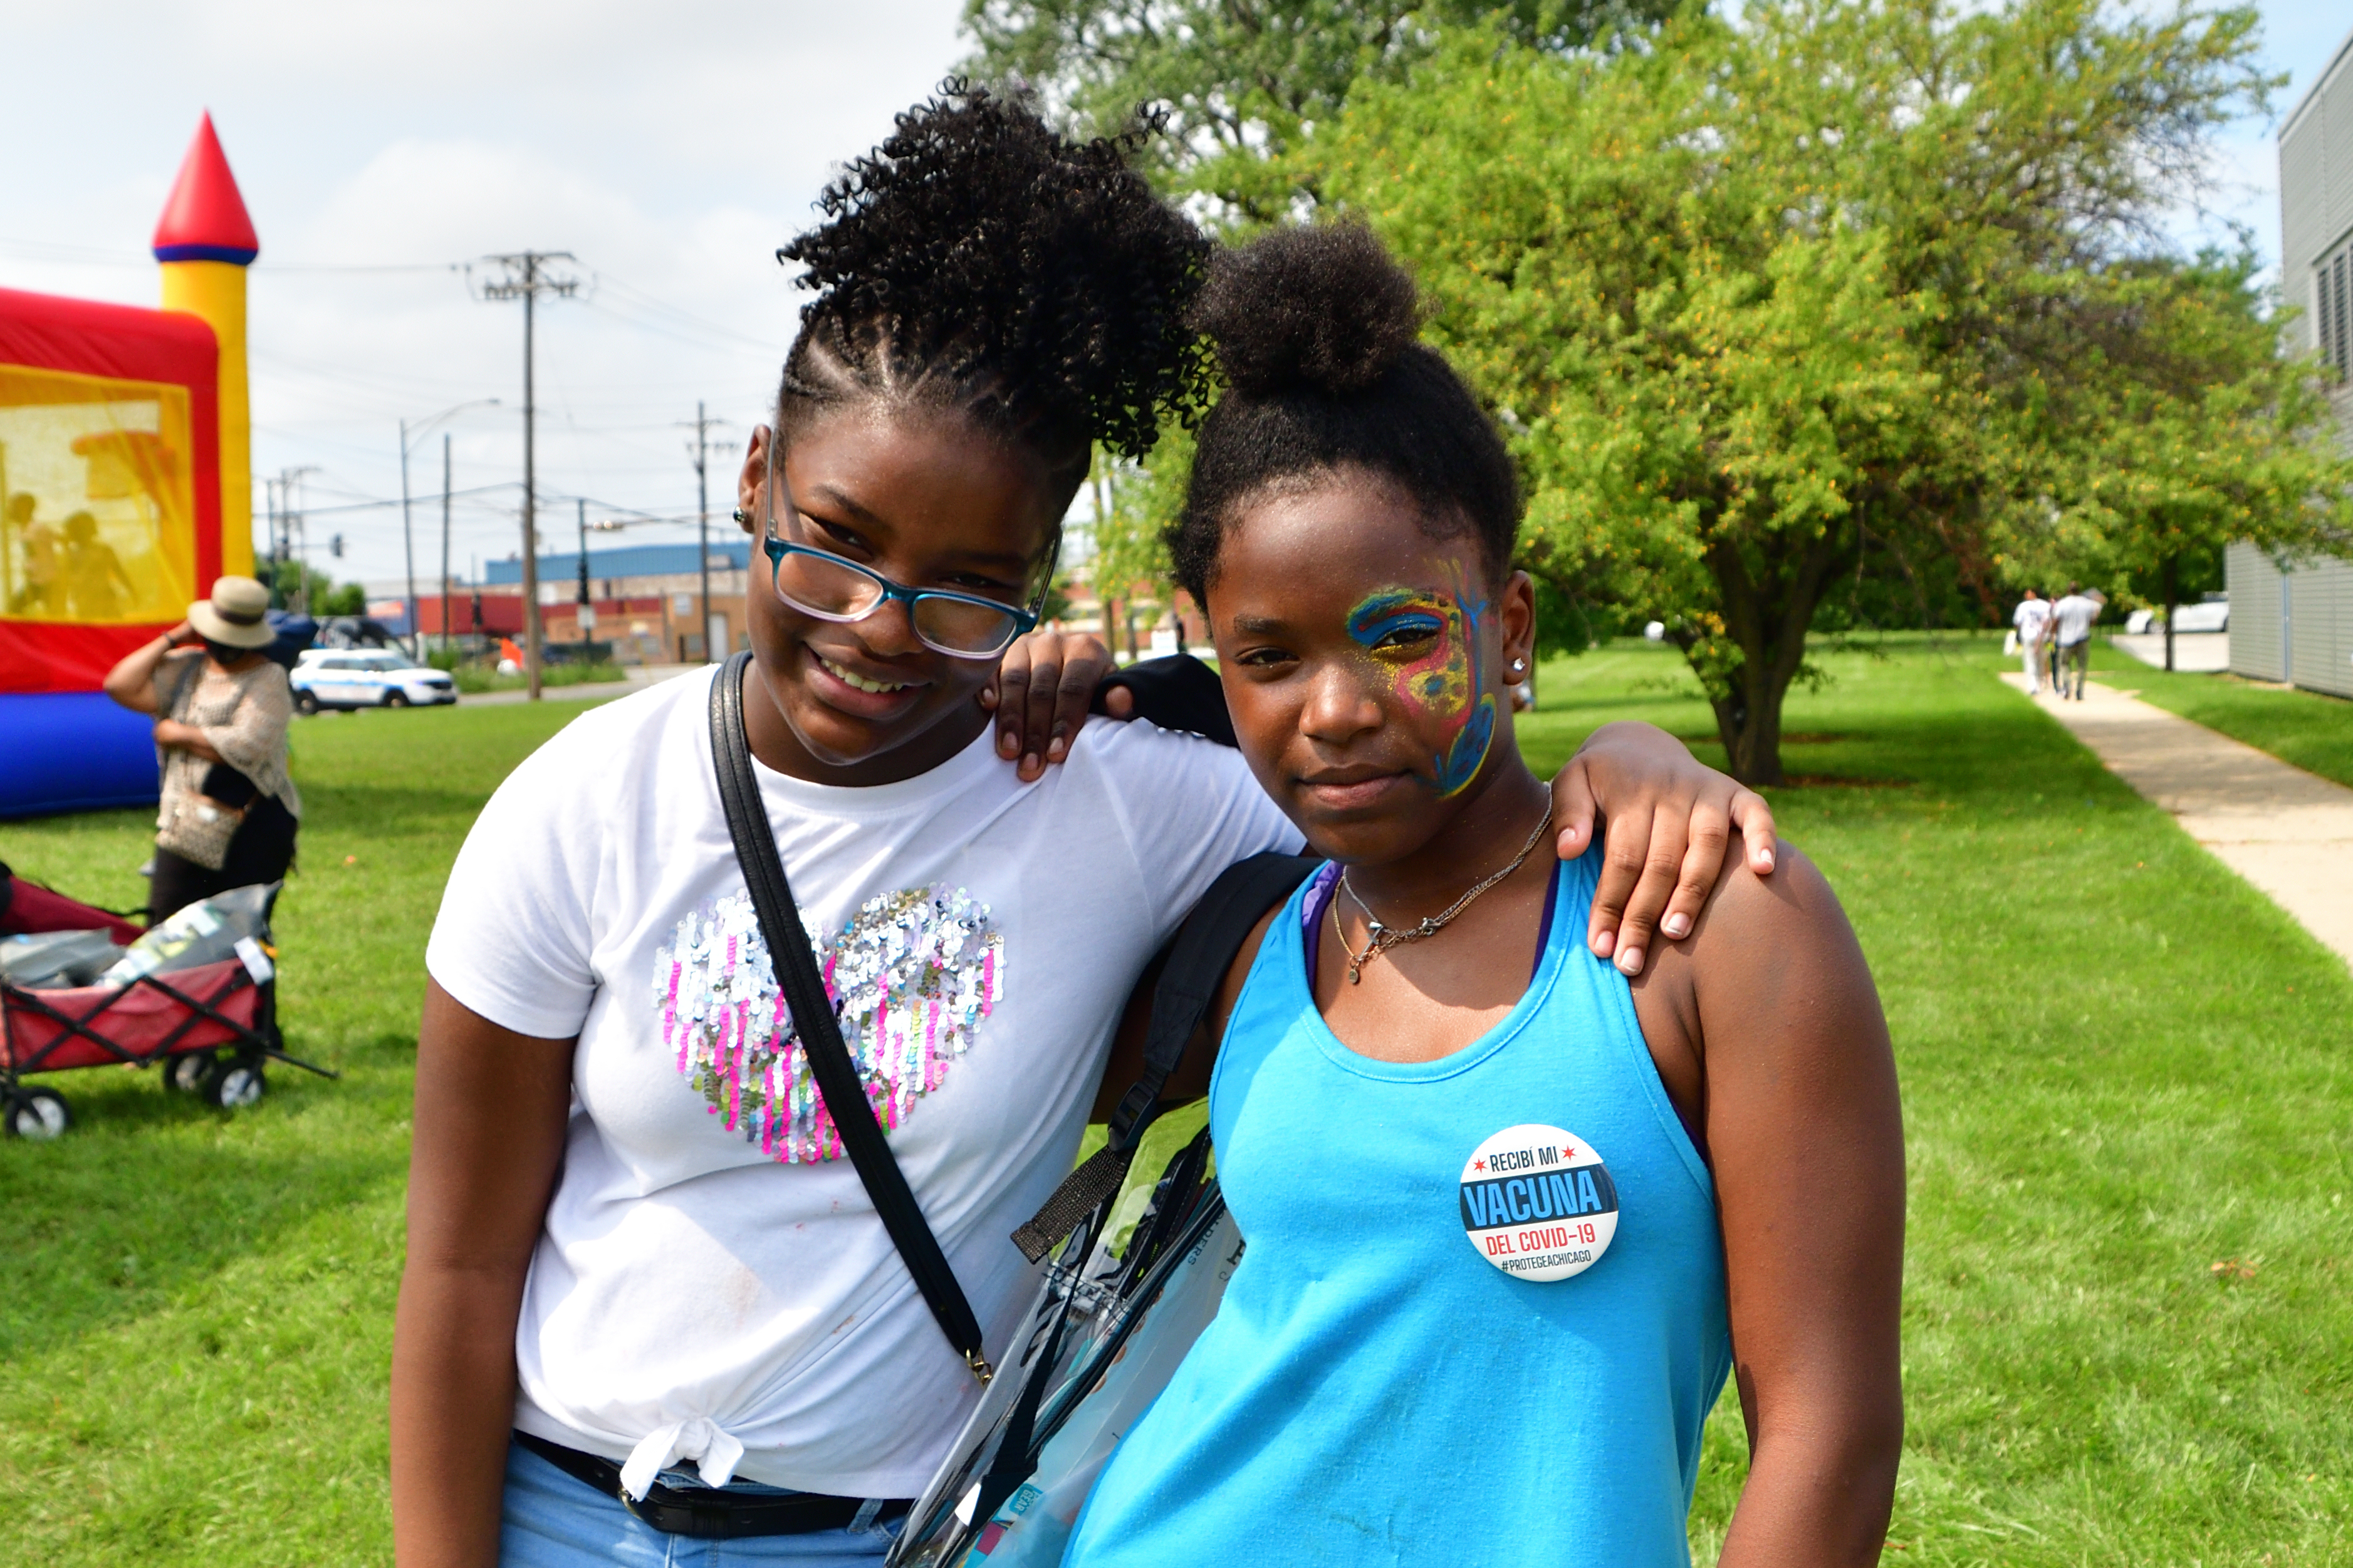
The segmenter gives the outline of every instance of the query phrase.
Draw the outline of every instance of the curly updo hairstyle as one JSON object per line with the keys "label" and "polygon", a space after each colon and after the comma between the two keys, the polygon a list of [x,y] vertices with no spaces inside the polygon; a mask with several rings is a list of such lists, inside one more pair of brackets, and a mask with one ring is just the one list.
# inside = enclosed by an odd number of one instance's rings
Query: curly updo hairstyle
{"label": "curly updo hairstyle", "polygon": [[1210,385],[1208,354],[1187,316],[1206,275],[1209,247],[1194,225],[1156,197],[1129,163],[1149,124],[1119,138],[1073,142],[1058,135],[1024,104],[951,79],[935,98],[898,117],[894,133],[828,184],[818,203],[828,220],[779,250],[779,258],[805,265],[801,286],[817,291],[784,366],[776,423],[784,445],[823,410],[857,402],[960,410],[984,428],[1034,451],[1074,491],[1089,467],[1092,442],[1129,457],[1149,450],[1164,418],[1196,419]]}
{"label": "curly updo hairstyle", "polygon": [[1211,341],[1229,386],[1202,425],[1185,506],[1166,536],[1177,581],[1200,603],[1216,574],[1219,549],[1246,500],[1351,467],[1392,479],[1419,504],[1421,526],[1436,539],[1474,534],[1491,582],[1508,574],[1521,510],[1516,473],[1502,438],[1466,384],[1440,353],[1417,341],[1420,312],[1414,282],[1369,230],[1357,224],[1282,228],[1217,257],[1194,318]]}

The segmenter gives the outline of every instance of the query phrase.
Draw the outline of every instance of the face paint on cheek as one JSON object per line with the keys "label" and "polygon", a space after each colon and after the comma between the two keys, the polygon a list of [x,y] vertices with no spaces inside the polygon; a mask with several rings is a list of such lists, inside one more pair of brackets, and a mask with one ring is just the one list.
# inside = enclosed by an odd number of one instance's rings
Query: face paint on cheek
{"label": "face paint on cheek", "polygon": [[[1493,697],[1486,693],[1479,638],[1487,605],[1470,595],[1457,570],[1453,593],[1401,587],[1376,592],[1350,610],[1346,627],[1406,710],[1436,719],[1448,737],[1442,750],[1433,755],[1433,785],[1442,799],[1458,794],[1475,778],[1492,745],[1495,712]],[[1398,643],[1415,650],[1409,658],[1390,650]]]}

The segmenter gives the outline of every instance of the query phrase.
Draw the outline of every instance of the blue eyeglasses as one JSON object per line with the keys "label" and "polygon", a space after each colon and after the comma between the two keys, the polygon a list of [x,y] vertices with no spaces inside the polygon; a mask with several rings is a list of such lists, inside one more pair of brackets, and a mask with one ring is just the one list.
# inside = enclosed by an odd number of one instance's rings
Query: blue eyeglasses
{"label": "blue eyeglasses", "polygon": [[768,464],[768,495],[762,546],[772,564],[772,581],[779,597],[793,607],[818,619],[844,624],[862,620],[891,601],[904,605],[916,637],[934,651],[959,658],[991,658],[1002,654],[1014,641],[1038,626],[1060,544],[1059,532],[1048,553],[1044,578],[1027,609],[976,595],[950,590],[910,588],[840,555],[779,536],[777,493],[782,490],[783,514],[797,521],[800,515],[791,497],[780,454]]}

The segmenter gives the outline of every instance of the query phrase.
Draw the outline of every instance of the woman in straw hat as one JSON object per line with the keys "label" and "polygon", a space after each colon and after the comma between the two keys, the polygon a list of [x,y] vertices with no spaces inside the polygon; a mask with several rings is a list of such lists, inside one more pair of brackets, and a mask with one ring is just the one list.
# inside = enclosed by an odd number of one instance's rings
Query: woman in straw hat
{"label": "woman in straw hat", "polygon": [[287,673],[261,652],[277,635],[267,622],[268,591],[253,578],[233,575],[217,578],[209,599],[195,602],[181,625],[121,659],[103,683],[107,694],[128,709],[158,715],[153,733],[164,764],[158,831],[149,904],[151,924],[215,892],[281,879],[292,862],[301,804],[288,770],[288,728],[294,708]]}

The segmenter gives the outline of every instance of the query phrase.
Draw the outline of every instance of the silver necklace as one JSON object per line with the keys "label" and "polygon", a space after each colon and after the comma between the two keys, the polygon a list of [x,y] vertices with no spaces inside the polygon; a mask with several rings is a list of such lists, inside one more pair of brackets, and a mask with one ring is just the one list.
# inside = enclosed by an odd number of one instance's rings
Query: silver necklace
{"label": "silver necklace", "polygon": [[1331,907],[1333,926],[1347,959],[1349,984],[1359,984],[1363,966],[1391,947],[1425,940],[1444,928],[1485,892],[1511,876],[1525,863],[1554,817],[1550,805],[1514,860],[1475,884],[1443,911],[1425,918],[1412,927],[1392,927],[1384,923],[1350,885],[1345,869],[1340,874],[1339,888],[1364,913],[1368,926],[1368,942],[1361,953],[1350,946],[1338,915],[1336,899]]}

